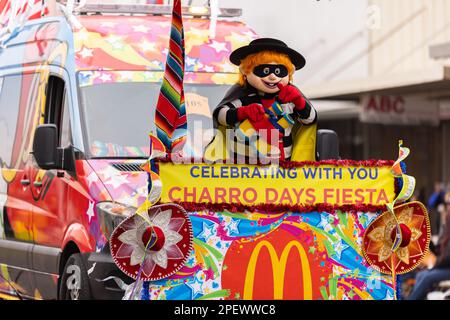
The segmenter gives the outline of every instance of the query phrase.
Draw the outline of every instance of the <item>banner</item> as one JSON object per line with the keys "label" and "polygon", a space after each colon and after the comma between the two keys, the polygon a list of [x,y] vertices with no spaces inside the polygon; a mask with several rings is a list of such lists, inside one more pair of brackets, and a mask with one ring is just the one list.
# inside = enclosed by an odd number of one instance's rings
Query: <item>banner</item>
{"label": "banner", "polygon": [[190,165],[176,165],[169,163],[160,163],[160,176],[162,180],[163,188],[161,202],[221,203],[249,205],[267,204],[282,205],[313,205],[317,204],[348,205],[368,204],[377,206],[381,206],[393,201],[395,197],[394,177],[391,172],[391,166],[381,167],[318,165],[307,165],[299,167],[285,168],[277,166],[223,165],[194,164]]}

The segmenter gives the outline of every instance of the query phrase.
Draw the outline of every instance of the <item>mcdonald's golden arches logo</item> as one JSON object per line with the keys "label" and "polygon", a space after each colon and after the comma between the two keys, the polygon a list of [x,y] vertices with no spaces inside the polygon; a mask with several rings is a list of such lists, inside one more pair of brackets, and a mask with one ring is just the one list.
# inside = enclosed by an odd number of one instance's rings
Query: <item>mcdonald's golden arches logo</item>
{"label": "mcdonald's golden arches logo", "polygon": [[305,248],[310,248],[311,240],[307,244],[285,230],[278,230],[256,242],[239,242],[232,245],[227,253],[224,263],[226,267],[222,273],[222,288],[231,290],[232,294],[229,298],[250,300],[255,299],[301,299],[308,300],[320,298],[319,288],[320,284],[320,278],[327,278],[331,271],[327,266],[319,267],[320,252],[310,253]]}

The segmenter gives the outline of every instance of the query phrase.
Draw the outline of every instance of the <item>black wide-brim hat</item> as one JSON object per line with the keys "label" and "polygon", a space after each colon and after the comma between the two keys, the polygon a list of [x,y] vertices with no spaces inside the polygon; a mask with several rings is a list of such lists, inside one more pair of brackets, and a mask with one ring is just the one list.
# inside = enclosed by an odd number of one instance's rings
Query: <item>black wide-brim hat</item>
{"label": "black wide-brim hat", "polygon": [[230,56],[230,61],[234,64],[238,66],[240,65],[242,60],[251,54],[258,53],[264,51],[272,51],[288,55],[291,61],[297,70],[301,69],[305,66],[306,62],[305,58],[298,52],[288,47],[287,44],[282,41],[276,39],[268,38],[261,38],[252,41],[249,45],[239,48],[232,52]]}

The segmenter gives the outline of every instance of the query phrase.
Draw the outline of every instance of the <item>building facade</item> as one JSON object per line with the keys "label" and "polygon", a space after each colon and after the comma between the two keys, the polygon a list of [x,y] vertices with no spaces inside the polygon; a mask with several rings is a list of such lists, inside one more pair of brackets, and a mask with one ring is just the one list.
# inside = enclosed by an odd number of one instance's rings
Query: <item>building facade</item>
{"label": "building facade", "polygon": [[450,0],[370,0],[368,5],[373,15],[367,18],[375,20],[368,32],[368,42],[366,48],[351,59],[358,60],[362,55],[368,58],[368,77],[348,81],[331,81],[306,88],[306,93],[311,97],[320,101],[334,100],[354,102],[358,110],[341,119],[333,118],[339,111],[332,113],[324,113],[321,125],[336,130],[341,137],[341,152],[343,157],[363,159],[376,158],[396,159],[398,140],[402,140],[412,151],[411,156],[407,159],[408,171],[417,178],[417,189],[424,201],[431,194],[436,181],[450,182],[450,53],[448,49],[450,41]]}

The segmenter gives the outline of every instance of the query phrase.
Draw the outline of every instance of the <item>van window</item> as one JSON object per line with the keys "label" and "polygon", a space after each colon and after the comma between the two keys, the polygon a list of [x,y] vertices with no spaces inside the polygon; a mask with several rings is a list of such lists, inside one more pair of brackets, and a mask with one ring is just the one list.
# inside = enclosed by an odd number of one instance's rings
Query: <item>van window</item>
{"label": "van window", "polygon": [[8,76],[0,79],[0,166],[12,166],[14,142],[16,138],[16,134],[21,134],[17,130],[18,125],[20,122],[18,118],[19,116],[20,102],[22,83],[22,78],[28,77],[32,77],[32,75],[16,75],[12,76]]}
{"label": "van window", "polygon": [[31,151],[27,149],[30,145],[28,142],[31,138],[35,124],[34,121],[39,110],[37,101],[40,75],[35,73],[9,75],[2,78],[0,92],[0,161],[3,166],[7,166],[11,168],[18,168],[20,162],[23,158],[24,153]]}
{"label": "van window", "polygon": [[[156,134],[155,117],[155,110],[159,95],[161,83],[155,82],[118,82],[91,85],[81,87],[81,99],[86,122],[86,128],[91,156],[95,158],[115,158],[119,157],[128,158],[146,158],[149,152],[148,147],[148,132]],[[186,103],[188,135],[187,148],[191,156],[202,156],[204,147],[210,142],[213,136],[213,127],[212,112],[229,89],[228,85],[202,84],[194,84],[186,83],[184,86]]]}
{"label": "van window", "polygon": [[60,146],[62,147],[66,147],[72,144],[71,135],[70,119],[69,104],[69,99],[68,94],[66,89],[64,96],[64,102],[62,114],[61,125],[60,131],[61,133]]}
{"label": "van window", "polygon": [[46,124],[55,124],[58,128],[58,137],[60,146],[67,146],[70,142],[70,128],[69,111],[67,93],[65,89],[65,84],[64,80],[56,76],[50,76],[48,82],[46,94],[47,100],[46,100],[44,120]]}

